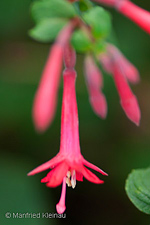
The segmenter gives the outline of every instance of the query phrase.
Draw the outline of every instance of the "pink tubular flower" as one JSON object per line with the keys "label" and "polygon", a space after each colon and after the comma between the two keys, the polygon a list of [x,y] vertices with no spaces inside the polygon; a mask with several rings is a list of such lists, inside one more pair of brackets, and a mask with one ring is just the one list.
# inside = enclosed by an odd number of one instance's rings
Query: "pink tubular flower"
{"label": "pink tubular flower", "polygon": [[150,34],[150,12],[147,11],[137,6],[133,3],[128,0],[93,0],[93,1],[107,5],[115,8],[121,13],[130,19],[134,22],[144,30],[148,33]]}
{"label": "pink tubular flower", "polygon": [[59,34],[56,41],[52,47],[45,67],[43,73],[38,89],[35,96],[33,108],[33,118],[36,129],[41,132],[46,130],[48,126],[49,126],[53,119],[55,112],[57,100],[57,96],[60,79],[61,71],[62,70],[63,54],[64,47],[69,40],[72,32],[75,25],[74,22],[70,22],[63,29]]}
{"label": "pink tubular flower", "polygon": [[136,98],[133,94],[128,84],[121,67],[118,63],[114,56],[113,61],[113,75],[116,87],[118,91],[121,101],[121,105],[125,112],[128,118],[138,126],[140,121],[141,115],[140,110],[137,99]]}
{"label": "pink tubular flower", "polygon": [[121,70],[121,68],[118,64],[117,66],[117,62],[114,62],[113,67],[114,80],[121,100],[122,109],[123,108],[128,118],[132,121],[138,126],[139,124],[141,115],[137,99],[136,98],[133,94],[126,80],[126,79]]}
{"label": "pink tubular flower", "polygon": [[105,118],[107,113],[107,103],[105,97],[102,92],[101,90],[103,86],[103,78],[101,73],[99,69],[95,63],[93,59],[89,54],[88,56],[86,56],[84,65],[85,71],[85,75],[86,81],[89,94],[89,97],[91,105],[95,113],[99,116],[103,118]]}
{"label": "pink tubular flower", "polygon": [[138,83],[140,80],[139,72],[138,71],[134,65],[130,63],[120,51],[114,46],[110,44],[108,45],[107,46],[107,52],[100,55],[99,58],[100,61],[104,69],[107,73],[112,73],[112,65],[111,58],[112,56],[116,58],[117,62],[120,66],[121,67],[124,74],[127,79],[132,83]]}
{"label": "pink tubular flower", "polygon": [[98,57],[99,60],[104,70],[105,71],[109,74],[110,73],[111,75],[112,71],[112,63],[110,55],[109,56],[108,52],[104,52],[106,53],[101,53]]}
{"label": "pink tubular flower", "polygon": [[59,84],[62,66],[63,53],[62,46],[61,46],[57,43],[53,45],[49,56],[41,79],[40,84],[35,96],[33,108],[33,118],[36,129],[41,132],[42,131],[46,130],[48,126],[52,121],[54,116],[55,110],[56,109],[57,95]]}
{"label": "pink tubular flower", "polygon": [[[116,56],[118,60],[118,62],[120,66],[124,70],[124,74],[128,80],[129,81],[134,84],[139,82],[140,80],[139,72],[138,72],[137,68],[126,59],[121,53],[118,49],[113,46],[110,46],[110,48],[114,48],[111,50],[115,52],[116,50]],[[117,55],[118,53],[118,57]]]}
{"label": "pink tubular flower", "polygon": [[119,3],[117,7],[116,5],[116,9],[130,19],[134,22],[149,34],[150,34],[150,12],[147,11],[137,6],[131,2],[127,0],[122,0],[120,4]]}
{"label": "pink tubular flower", "polygon": [[121,105],[126,114],[129,119],[137,125],[139,125],[141,115],[140,110],[137,99],[136,98],[132,92],[128,84],[127,79],[131,82],[135,83],[139,81],[139,75],[137,70],[120,52],[117,48],[112,45],[109,44],[107,47],[107,52],[99,56],[99,58],[102,64],[104,69],[108,72],[113,74],[114,81],[120,97],[121,101]]}
{"label": "pink tubular flower", "polygon": [[[61,137],[60,150],[58,154],[54,158],[38,167],[29,173],[28,175],[33,175],[40,172],[51,168],[52,170],[48,173],[46,177],[41,180],[41,182],[45,182],[48,187],[56,187],[62,183],[62,190],[61,197],[59,202],[56,206],[57,212],[60,214],[64,212],[66,208],[65,203],[66,188],[66,184],[74,189],[76,185],[76,180],[83,181],[83,176],[91,182],[98,184],[103,183],[98,177],[85,167],[86,166],[91,168],[99,172],[104,175],[108,175],[96,166],[92,164],[85,160],[81,154],[80,150],[79,135],[79,127],[77,106],[75,88],[76,74],[75,70],[71,67],[70,63],[64,63],[69,67],[65,69],[63,75],[64,84],[63,95],[62,107],[61,126]],[[72,65],[74,64],[72,60]]]}

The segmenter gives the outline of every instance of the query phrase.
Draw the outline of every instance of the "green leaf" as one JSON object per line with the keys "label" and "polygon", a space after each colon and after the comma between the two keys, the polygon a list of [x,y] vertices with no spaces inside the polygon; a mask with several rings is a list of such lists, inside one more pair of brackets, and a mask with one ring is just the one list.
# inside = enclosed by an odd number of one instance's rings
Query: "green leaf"
{"label": "green leaf", "polygon": [[87,0],[81,0],[83,1],[79,1],[78,5],[79,4],[80,11],[82,12],[86,11],[93,6],[93,3],[91,1]]}
{"label": "green leaf", "polygon": [[99,54],[106,51],[106,42],[105,42],[100,39],[101,40],[96,41],[93,46],[93,51],[96,55],[100,55]]}
{"label": "green leaf", "polygon": [[109,33],[111,29],[111,21],[109,13],[104,10],[103,8],[97,6],[89,10],[85,13],[83,14],[83,18],[87,24],[89,24],[91,27],[93,36],[96,38],[106,37]]}
{"label": "green leaf", "polygon": [[71,41],[72,44],[76,50],[77,51],[83,53],[91,49],[92,45],[91,41],[85,32],[81,30],[76,30],[73,34]]}
{"label": "green leaf", "polygon": [[75,8],[74,8],[72,4],[65,0],[41,0],[39,1],[35,1],[32,6],[31,11],[33,18],[36,22],[38,22],[45,19],[50,18],[56,17],[67,18],[71,18],[75,16],[76,14]]}
{"label": "green leaf", "polygon": [[61,29],[66,25],[67,21],[68,20],[57,18],[53,18],[51,19],[47,19],[43,20],[37,24],[34,28],[29,31],[29,35],[34,39],[38,41],[47,42],[53,41],[56,37]]}
{"label": "green leaf", "polygon": [[129,175],[126,181],[126,187],[125,185],[126,192],[129,198],[136,207],[141,211],[147,214],[150,214],[150,168],[146,168],[148,169],[143,169],[133,170]]}

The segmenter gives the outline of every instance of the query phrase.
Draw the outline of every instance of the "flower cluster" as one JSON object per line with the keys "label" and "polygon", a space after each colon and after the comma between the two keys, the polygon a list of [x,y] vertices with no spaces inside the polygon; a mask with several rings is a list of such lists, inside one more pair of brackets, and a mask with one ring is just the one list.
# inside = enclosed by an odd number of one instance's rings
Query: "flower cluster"
{"label": "flower cluster", "polygon": [[[75,49],[84,52],[85,56],[84,63],[84,73],[89,95],[89,100],[94,112],[103,119],[107,116],[107,104],[106,99],[102,91],[103,87],[103,77],[99,68],[100,64],[106,72],[112,75],[117,90],[120,98],[120,102],[123,109],[128,118],[137,125],[139,125],[141,115],[137,99],[129,87],[128,82],[137,83],[140,79],[138,71],[125,57],[116,47],[104,40],[109,30],[109,16],[104,12],[102,8],[90,9],[88,13],[83,13],[83,17],[75,13],[71,4],[78,4],[79,0],[70,0],[69,3],[64,0],[50,1],[52,0],[42,0],[43,9],[51,8],[56,2],[58,5],[62,3],[66,5],[68,20],[65,19],[65,24],[58,34],[52,47],[46,64],[43,73],[38,89],[35,96],[33,107],[33,119],[36,130],[40,132],[44,132],[52,122],[55,113],[57,102],[57,97],[61,74],[63,63],[65,68],[63,72],[63,95],[61,121],[61,130],[60,151],[54,158],[31,171],[28,175],[33,175],[45,170],[51,169],[47,176],[40,181],[44,183],[49,187],[55,187],[62,184],[62,192],[59,203],[56,205],[57,213],[63,213],[66,208],[65,204],[66,184],[70,187],[75,188],[76,181],[83,181],[83,177],[92,182],[98,184],[104,183],[86,167],[88,167],[104,175],[108,175],[104,171],[84,159],[80,152],[79,131],[79,126],[77,104],[75,88],[75,84],[77,75],[75,69],[76,57],[76,53]],[[116,8],[120,12],[127,16],[149,33],[150,33],[150,14],[136,6],[128,0],[92,0],[99,3],[103,3]],[[40,7],[40,1],[34,8],[36,17],[39,16],[40,24],[32,33],[34,38],[39,38],[44,41],[52,37],[44,33],[45,36],[39,32],[39,30],[43,20],[44,25],[42,31],[47,24],[46,18],[54,16],[53,22],[60,26],[60,20],[54,17],[62,16],[62,12],[46,11],[46,14],[39,13]],[[99,29],[97,20],[93,20],[102,16],[104,17]],[[63,14],[64,18],[67,16]]]}

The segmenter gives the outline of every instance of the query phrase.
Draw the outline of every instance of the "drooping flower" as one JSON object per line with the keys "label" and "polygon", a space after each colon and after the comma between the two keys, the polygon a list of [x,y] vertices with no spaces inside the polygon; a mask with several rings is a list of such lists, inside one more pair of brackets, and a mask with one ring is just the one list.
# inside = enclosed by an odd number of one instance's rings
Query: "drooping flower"
{"label": "drooping flower", "polygon": [[[38,167],[29,173],[28,175],[33,175],[47,169],[52,169],[47,175],[47,176],[40,181],[43,182],[49,187],[56,187],[62,183],[62,192],[60,200],[56,207],[58,213],[63,213],[66,207],[65,204],[66,184],[74,189],[76,185],[76,181],[83,181],[83,175],[88,181],[98,184],[104,183],[99,178],[88,169],[85,166],[97,171],[104,175],[108,175],[106,173],[96,166],[85,160],[83,156],[81,155],[79,139],[79,126],[77,105],[76,98],[75,88],[76,74],[75,70],[73,69],[71,65],[74,65],[74,60],[69,61],[65,62],[66,67],[68,67],[64,70],[63,77],[64,82],[63,97],[62,105],[61,126],[61,135],[60,150],[58,154],[54,158]],[[67,57],[64,58],[68,59]]]}
{"label": "drooping flower", "polygon": [[121,66],[119,65],[117,65],[117,61],[115,62],[114,60],[113,69],[113,75],[116,86],[117,89],[121,100],[121,105],[125,112],[128,118],[132,121],[138,126],[140,121],[141,115],[137,99],[134,94],[133,94],[131,90],[123,73],[122,74]]}
{"label": "drooping flower", "polygon": [[88,55],[87,57],[86,55],[84,66],[85,73],[85,77],[89,94],[89,99],[92,107],[95,113],[102,118],[105,118],[107,113],[107,103],[104,94],[102,93],[103,81],[102,73],[101,72],[95,63],[92,57],[93,56]]}
{"label": "drooping flower", "polygon": [[113,74],[114,81],[120,97],[121,101],[120,103],[128,118],[132,121],[137,125],[139,125],[140,120],[141,116],[140,109],[138,103],[138,102],[135,96],[132,92],[128,84],[127,79],[127,78],[132,82],[138,82],[139,78],[139,75],[137,69],[123,57],[121,53],[113,46],[112,45],[108,45],[107,50],[107,52],[99,56],[101,62],[103,66],[106,71]]}
{"label": "drooping flower", "polygon": [[128,80],[129,81],[134,84],[139,82],[140,80],[140,78],[139,73],[137,69],[132,63],[128,61],[125,57],[120,51],[120,50],[115,47],[114,45],[108,44],[107,47],[107,51],[104,53],[99,55],[99,59],[104,69],[107,73],[112,73],[113,68],[112,67],[112,61],[111,59],[114,55],[117,61],[117,64],[120,65],[125,76]]}
{"label": "drooping flower", "polygon": [[62,67],[63,51],[62,46],[57,43],[52,46],[45,68],[43,72],[42,78],[40,82],[40,84],[35,96],[33,108],[33,116],[34,124],[37,130],[41,132],[45,130],[52,121],[54,116],[57,102],[57,95]]}
{"label": "drooping flower", "polygon": [[150,12],[147,11],[139,7],[130,1],[128,0],[93,0],[93,1],[107,5],[115,8],[121,13],[130,19],[134,22],[144,30],[148,33],[150,34]]}
{"label": "drooping flower", "polygon": [[59,34],[56,41],[55,42],[52,47],[45,67],[42,76],[38,89],[35,96],[33,108],[33,118],[36,129],[41,132],[45,131],[52,121],[53,120],[56,108],[57,100],[58,87],[59,87],[61,71],[62,69],[63,55],[64,47],[69,40],[72,32],[75,26],[75,25],[74,21],[71,21],[71,22],[67,24]]}

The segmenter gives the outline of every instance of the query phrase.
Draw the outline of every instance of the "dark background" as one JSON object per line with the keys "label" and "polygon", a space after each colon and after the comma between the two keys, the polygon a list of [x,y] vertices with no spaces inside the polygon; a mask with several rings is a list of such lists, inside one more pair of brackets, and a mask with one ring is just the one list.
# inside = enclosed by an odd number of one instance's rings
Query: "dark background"
{"label": "dark background", "polygon": [[[34,213],[55,212],[55,205],[59,200],[61,188],[49,189],[45,185],[40,183],[40,179],[46,175],[46,171],[33,177],[27,177],[27,173],[35,167],[47,161],[57,153],[59,149],[60,133],[60,124],[62,89],[62,81],[59,91],[59,96],[56,117],[48,131],[41,135],[37,134],[34,129],[31,116],[31,112],[34,95],[50,48],[49,44],[41,44],[33,41],[28,37],[27,32],[33,25],[29,10],[31,0],[1,0],[0,3],[0,150],[1,154],[0,161],[1,176],[0,183],[0,220],[2,224],[8,224],[35,225],[41,224],[45,225],[50,224],[91,224],[114,225],[150,225],[150,216],[144,214],[136,209],[129,200],[124,189],[126,179],[131,170],[137,168],[147,168],[150,164],[150,36],[143,31],[130,21],[111,9],[113,25],[120,48],[130,61],[136,65],[141,75],[141,82],[135,86],[131,85],[133,91],[137,96],[141,110],[142,116],[140,127],[137,127],[127,119],[119,103],[118,95],[111,76],[104,74],[104,92],[106,96],[108,104],[108,116],[104,121],[99,118],[93,113],[88,100],[88,96],[83,75],[83,57],[79,54],[76,68],[78,73],[77,86],[76,84],[80,126],[80,140],[82,153],[86,159],[97,165],[108,173],[108,177],[99,176],[106,181],[103,185],[96,185],[91,183],[86,180],[82,183],[78,182],[75,190],[67,188],[66,204],[67,208],[66,213],[67,219],[5,219],[5,213],[8,212]],[[150,4],[149,0],[142,1],[136,0],[135,3],[144,8],[150,11]]]}

